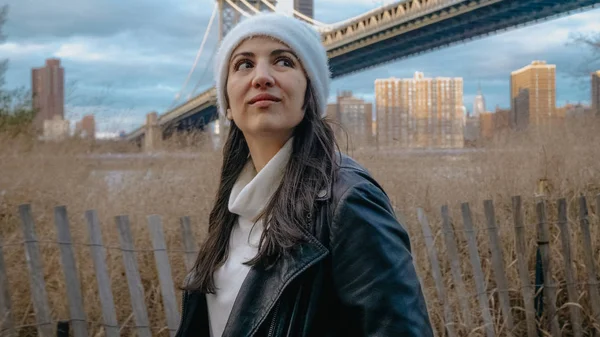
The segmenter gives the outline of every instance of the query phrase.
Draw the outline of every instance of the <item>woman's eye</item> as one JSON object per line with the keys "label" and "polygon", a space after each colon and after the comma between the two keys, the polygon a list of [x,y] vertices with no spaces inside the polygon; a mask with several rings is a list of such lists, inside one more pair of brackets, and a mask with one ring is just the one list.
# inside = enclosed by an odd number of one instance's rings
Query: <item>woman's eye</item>
{"label": "woman's eye", "polygon": [[281,58],[277,60],[277,65],[279,65],[287,67],[293,67],[294,65],[292,61],[288,58]]}
{"label": "woman's eye", "polygon": [[247,69],[251,67],[251,63],[248,61],[239,61],[235,66],[235,70],[240,70]]}

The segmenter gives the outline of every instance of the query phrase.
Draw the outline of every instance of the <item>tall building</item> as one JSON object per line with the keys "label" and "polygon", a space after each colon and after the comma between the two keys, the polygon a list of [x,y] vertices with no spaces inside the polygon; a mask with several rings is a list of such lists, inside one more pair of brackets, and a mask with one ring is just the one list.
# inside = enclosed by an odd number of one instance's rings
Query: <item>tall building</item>
{"label": "tall building", "polygon": [[[334,129],[337,138],[340,142],[342,146],[348,145],[349,149],[357,149],[363,147],[367,147],[373,144],[372,123],[373,125],[372,110],[372,104],[353,96],[351,91],[344,91],[337,95],[336,103],[329,104],[327,108],[327,114],[329,118],[335,122]],[[348,144],[346,144],[346,135],[348,138]]]}
{"label": "tall building", "polygon": [[478,139],[479,141],[481,123],[480,125],[480,115],[486,112],[481,112],[476,117],[472,116],[468,116],[465,123],[464,130],[464,138],[465,146],[470,147],[476,146]]}
{"label": "tall building", "polygon": [[75,134],[80,137],[82,138],[86,138],[95,139],[95,120],[94,115],[85,115],[80,122],[77,122],[76,125]]}
{"label": "tall building", "polygon": [[299,12],[311,18],[311,19],[314,18],[314,0],[294,0],[294,9]]}
{"label": "tall building", "polygon": [[498,107],[496,107],[496,108],[493,119],[493,127],[495,132],[497,132],[507,130],[510,128],[510,113],[511,113],[510,109],[502,109]]}
{"label": "tall building", "polygon": [[478,92],[474,99],[473,106],[473,111],[471,115],[471,117],[477,117],[482,113],[487,112],[486,108],[485,99],[483,95],[482,96],[481,88],[482,87],[478,86]]}
{"label": "tall building", "polygon": [[494,133],[494,114],[490,112],[484,112],[479,115],[480,123],[480,133],[479,137],[482,139],[490,139],[493,137]]}
{"label": "tall building", "polygon": [[600,70],[597,71],[593,73],[592,72],[591,81],[591,103],[592,111],[596,116],[600,117]]}
{"label": "tall building", "polygon": [[47,59],[44,67],[32,69],[32,97],[33,107],[37,112],[34,119],[34,126],[39,130],[43,130],[45,120],[49,120],[64,119],[64,69],[61,67],[59,59]]}
{"label": "tall building", "polygon": [[376,79],[375,84],[377,127],[376,138],[379,146],[396,146],[408,148],[460,148],[464,146],[464,127],[463,82],[462,78],[425,78],[422,72],[416,72],[413,78],[407,79]]}
{"label": "tall building", "polygon": [[556,79],[555,81],[556,66],[547,64],[545,61],[534,61],[530,64],[511,73],[511,127],[518,129],[525,129],[528,125],[539,126],[549,125],[557,119],[556,112]]}

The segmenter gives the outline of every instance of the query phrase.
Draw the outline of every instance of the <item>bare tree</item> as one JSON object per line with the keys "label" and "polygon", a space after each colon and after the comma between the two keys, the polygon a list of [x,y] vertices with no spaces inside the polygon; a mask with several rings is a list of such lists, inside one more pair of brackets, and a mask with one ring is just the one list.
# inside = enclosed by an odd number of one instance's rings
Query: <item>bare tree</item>
{"label": "bare tree", "polygon": [[[0,133],[8,133],[14,136],[20,133],[28,131],[33,119],[35,113],[31,103],[31,96],[30,91],[25,88],[5,89],[4,86],[5,82],[4,77],[8,64],[8,59],[2,59],[0,62]],[[8,5],[3,5],[0,9],[0,42],[5,40],[3,29],[8,13]]]}
{"label": "bare tree", "polygon": [[580,49],[583,53],[581,54],[582,60],[579,66],[578,72],[587,76],[592,72],[600,69],[600,31],[587,34],[580,33],[571,35],[568,45],[572,47]]}

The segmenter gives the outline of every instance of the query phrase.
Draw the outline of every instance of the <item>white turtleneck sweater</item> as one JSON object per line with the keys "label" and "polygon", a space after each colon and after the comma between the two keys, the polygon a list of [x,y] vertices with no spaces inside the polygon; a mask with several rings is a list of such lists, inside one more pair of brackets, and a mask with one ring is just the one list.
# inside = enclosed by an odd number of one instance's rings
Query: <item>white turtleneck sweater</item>
{"label": "white turtleneck sweater", "polygon": [[224,265],[215,272],[214,277],[216,288],[216,294],[206,294],[209,318],[211,337],[221,337],[227,322],[235,300],[250,267],[243,264],[256,256],[260,239],[263,229],[262,219],[254,225],[254,220],[263,209],[278,187],[282,179],[285,168],[290,158],[292,147],[292,137],[265,166],[261,171],[257,173],[251,159],[246,165],[237,180],[231,192],[228,205],[229,211],[238,215],[238,219],[232,231],[229,244],[229,253],[228,258]]}

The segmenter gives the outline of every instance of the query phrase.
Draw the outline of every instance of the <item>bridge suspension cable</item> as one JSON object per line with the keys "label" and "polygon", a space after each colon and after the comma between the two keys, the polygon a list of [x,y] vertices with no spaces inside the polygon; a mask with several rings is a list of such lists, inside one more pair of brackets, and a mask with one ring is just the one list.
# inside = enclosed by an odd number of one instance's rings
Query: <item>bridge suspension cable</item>
{"label": "bridge suspension cable", "polygon": [[217,2],[215,2],[211,16],[206,29],[200,46],[195,59],[192,67],[180,91],[177,93],[174,101],[169,109],[170,110],[178,101],[181,96],[182,92],[185,90],[201,56],[206,42],[211,29],[212,24],[216,15],[218,8]]}
{"label": "bridge suspension cable", "polygon": [[187,98],[188,100],[192,98],[193,97],[200,86],[201,83],[204,78],[206,73],[209,68],[213,63],[212,63],[217,50],[217,48],[213,48],[213,50],[210,57],[208,61],[205,65],[201,74],[196,84]]}

